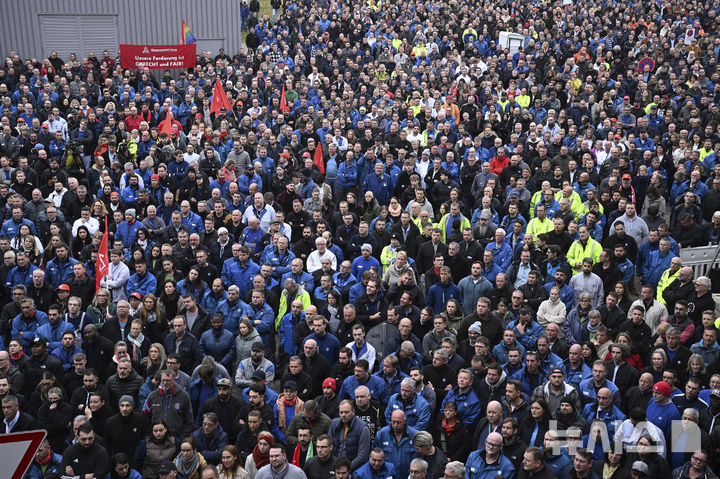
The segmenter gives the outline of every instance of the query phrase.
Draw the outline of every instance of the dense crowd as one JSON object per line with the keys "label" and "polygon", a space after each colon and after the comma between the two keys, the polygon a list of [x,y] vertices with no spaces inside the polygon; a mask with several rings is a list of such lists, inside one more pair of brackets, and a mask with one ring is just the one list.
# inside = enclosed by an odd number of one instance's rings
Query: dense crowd
{"label": "dense crowd", "polygon": [[[720,464],[720,349],[711,280],[681,262],[680,249],[718,244],[720,237],[720,38],[717,34],[718,1],[640,2],[362,2],[272,0],[273,17],[261,16],[257,0],[241,6],[247,47],[234,54],[202,52],[194,69],[160,74],[123,68],[110,54],[24,60],[13,51],[0,70],[0,278],[0,393],[6,433],[44,428],[48,433],[25,478],[270,479],[645,479],[716,479]],[[518,52],[503,49],[499,35],[506,30],[525,37]],[[98,253],[108,235],[109,272],[97,280]],[[223,87],[232,108],[212,107],[217,82]]]}

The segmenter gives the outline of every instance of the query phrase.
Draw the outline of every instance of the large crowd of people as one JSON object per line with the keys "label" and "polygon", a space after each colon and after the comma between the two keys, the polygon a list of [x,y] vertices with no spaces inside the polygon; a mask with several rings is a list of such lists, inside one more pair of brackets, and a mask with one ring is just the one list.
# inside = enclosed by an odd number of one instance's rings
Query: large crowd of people
{"label": "large crowd of people", "polygon": [[[12,51],[0,71],[0,295],[0,391],[5,433],[44,429],[48,432],[25,477],[208,479],[643,479],[716,479],[720,461],[720,346],[711,279],[682,264],[680,249],[718,244],[720,237],[720,43],[717,1],[641,2],[357,2],[272,0],[273,16],[261,15],[254,0],[241,6],[247,48],[235,53],[201,51],[194,69],[170,72],[125,69],[111,54],[27,59]],[[524,38],[516,50],[503,47],[504,31]],[[223,87],[231,108],[218,108],[215,88]]]}

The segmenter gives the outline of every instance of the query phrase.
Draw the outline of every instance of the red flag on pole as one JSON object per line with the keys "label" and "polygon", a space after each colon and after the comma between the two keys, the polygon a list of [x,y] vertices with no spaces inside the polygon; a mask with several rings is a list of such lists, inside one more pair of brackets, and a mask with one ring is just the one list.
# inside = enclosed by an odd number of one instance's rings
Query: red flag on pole
{"label": "red flag on pole", "polygon": [[169,137],[173,126],[173,116],[172,112],[168,111],[166,117],[163,121],[159,123],[158,128],[158,134],[166,133]]}
{"label": "red flag on pole", "polygon": [[325,168],[323,156],[321,143],[318,142],[314,155],[313,160],[313,164],[317,167],[321,174],[325,175]]}
{"label": "red flag on pole", "polygon": [[220,108],[224,108],[228,111],[231,111],[231,105],[219,79],[217,79],[213,90],[213,95],[211,101],[211,113],[217,114],[220,110]]}
{"label": "red flag on pole", "polygon": [[285,85],[283,84],[280,102],[280,107],[279,107],[281,112],[287,112],[291,111],[291,109],[287,104],[285,89]]}
{"label": "red flag on pole", "polygon": [[108,234],[107,215],[105,218],[105,229],[97,255],[96,266],[96,290],[100,288],[101,280],[109,274],[109,261],[108,238]]}

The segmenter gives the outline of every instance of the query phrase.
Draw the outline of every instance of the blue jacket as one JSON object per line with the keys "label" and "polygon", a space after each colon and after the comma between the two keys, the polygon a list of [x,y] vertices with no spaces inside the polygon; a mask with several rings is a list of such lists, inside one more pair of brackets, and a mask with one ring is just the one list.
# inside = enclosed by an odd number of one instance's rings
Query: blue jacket
{"label": "blue jacket", "polygon": [[446,304],[449,299],[453,298],[462,301],[460,290],[452,281],[449,283],[445,284],[441,282],[437,282],[430,287],[426,299],[426,305],[432,307],[434,312],[438,314],[443,311]]}
{"label": "blue jacket", "polygon": [[563,365],[563,369],[565,374],[565,381],[579,391],[580,389],[580,383],[592,377],[592,371],[590,367],[583,361],[581,363],[581,368],[578,370],[572,370],[569,360],[565,360]]}
{"label": "blue jacket", "polygon": [[613,405],[611,411],[607,412],[598,412],[598,404],[589,403],[584,407],[581,415],[586,420],[588,425],[595,419],[601,419],[606,425],[609,438],[610,437],[614,437],[615,431],[615,421],[624,421],[626,417],[617,406]]}
{"label": "blue jacket", "polygon": [[409,472],[410,462],[417,457],[417,451],[412,444],[412,440],[418,430],[408,425],[405,433],[399,442],[397,440],[391,426],[386,426],[380,429],[375,436],[374,447],[379,447],[385,451],[385,460],[395,466],[396,472],[396,478],[404,478],[408,476]]}
{"label": "blue jacket", "polygon": [[218,362],[229,366],[233,361],[235,354],[235,335],[223,327],[221,331],[216,333],[214,329],[207,330],[201,334],[199,345],[204,356],[210,355]]}
{"label": "blue jacket", "polygon": [[376,258],[371,256],[367,260],[360,256],[352,260],[352,265],[351,274],[356,278],[361,277],[363,272],[369,270],[374,265],[380,272],[381,268],[380,264]]}
{"label": "blue jacket", "polygon": [[440,413],[444,415],[444,407],[447,402],[452,401],[457,405],[458,414],[461,416],[469,431],[474,431],[477,422],[482,410],[482,406],[478,397],[471,386],[466,393],[461,392],[457,386],[447,393],[441,407]]}
{"label": "blue jacket", "polygon": [[515,469],[510,460],[501,454],[497,462],[489,466],[485,461],[486,451],[476,451],[471,452],[465,464],[466,470],[465,479],[493,479],[498,476],[501,476],[505,479],[513,479],[515,476]]}
{"label": "blue jacket", "polygon": [[[492,355],[499,363],[504,364],[508,362],[508,349],[504,341],[502,341],[494,347],[492,351]],[[522,344],[516,340],[514,345],[520,350],[521,356],[524,358],[526,350]]]}
{"label": "blue jacket", "polygon": [[134,207],[138,196],[139,188],[133,188],[130,186],[128,186],[122,190],[121,194],[121,198],[122,202],[130,207]]}
{"label": "blue jacket", "polygon": [[301,322],[305,321],[305,312],[301,311],[297,322],[294,321],[292,312],[285,314],[281,320],[279,328],[280,336],[280,343],[284,353],[290,356],[298,354],[298,349],[293,339],[295,328]]}
{"label": "blue jacket", "polygon": [[512,261],[513,254],[512,249],[509,243],[503,243],[499,248],[494,240],[492,242],[487,245],[485,249],[493,252],[495,256],[494,259],[494,263],[500,268],[501,272],[506,271],[510,265]]}
{"label": "blue jacket", "polygon": [[342,346],[336,336],[330,333],[326,333],[323,337],[318,336],[314,331],[304,339],[303,343],[309,339],[314,339],[317,344],[319,353],[327,359],[328,363],[332,365],[336,364],[339,352]]}
{"label": "blue jacket", "polygon": [[30,229],[33,235],[37,236],[37,231],[34,223],[29,220],[23,217],[20,222],[17,222],[12,218],[3,223],[2,228],[0,228],[0,236],[6,236],[9,238],[13,238],[18,235],[20,227],[23,225],[27,225]]}
{"label": "blue jacket", "polygon": [[6,282],[6,286],[10,289],[16,285],[23,285],[29,287],[32,283],[32,276],[34,271],[38,269],[38,267],[31,263],[28,263],[28,267],[24,271],[20,270],[20,266],[16,266],[9,271],[7,277]]}
{"label": "blue jacket", "polygon": [[262,178],[255,173],[249,178],[247,174],[243,174],[238,177],[238,184],[240,192],[246,195],[249,193],[249,186],[254,183],[258,185],[258,191],[262,191]]}
{"label": "blue jacket", "polygon": [[341,188],[347,189],[353,187],[357,184],[358,174],[356,162],[352,161],[348,167],[347,161],[343,161],[338,167],[337,180],[337,185]]}
{"label": "blue jacket", "polygon": [[294,280],[297,284],[302,286],[304,290],[310,292],[314,291],[314,280],[313,276],[309,273],[304,271],[298,276],[294,275],[291,271],[289,271],[281,276],[280,285],[284,285],[286,279],[290,278]]}
{"label": "blue jacket", "polygon": [[[262,307],[258,308],[253,305],[249,305],[248,316],[251,323],[260,335],[261,338],[264,344],[268,345],[270,340],[270,334],[274,321],[275,316],[271,307],[265,302]],[[258,325],[254,322],[258,320],[261,321]]]}
{"label": "blue jacket", "polygon": [[68,331],[74,333],[75,329],[72,324],[62,320],[53,325],[49,322],[39,327],[38,328],[36,333],[38,336],[47,340],[49,344],[47,350],[52,351],[57,348],[62,346],[62,342],[61,340],[64,333]]}
{"label": "blue jacket", "polygon": [[543,329],[541,325],[535,321],[531,321],[525,329],[524,334],[520,334],[517,329],[517,320],[508,323],[507,328],[512,329],[515,331],[517,339],[527,350],[531,350],[535,349],[536,342],[539,337],[543,335]]}
{"label": "blue jacket", "polygon": [[73,365],[74,358],[75,354],[80,353],[84,353],[84,351],[76,345],[72,350],[68,351],[62,348],[62,346],[58,347],[53,350],[51,354],[62,362],[63,367],[64,371],[68,371]]}
{"label": "blue jacket", "polygon": [[122,240],[124,247],[131,248],[133,244],[137,237],[137,233],[140,229],[144,227],[143,223],[137,220],[130,224],[126,221],[121,222],[117,227],[115,238]]}
{"label": "blue jacket", "polygon": [[236,261],[230,264],[227,279],[223,277],[223,283],[230,285],[230,284],[237,285],[240,290],[240,297],[242,298],[252,287],[254,276],[258,274],[260,270],[259,266],[254,261],[249,260],[245,267],[241,266],[240,262]]}
{"label": "blue jacket", "polygon": [[280,279],[286,273],[290,272],[290,265],[292,261],[296,256],[292,251],[288,250],[284,255],[280,255],[276,247],[272,247],[270,251],[263,254],[260,260],[261,264],[270,264],[274,269],[271,276],[276,279]]}
{"label": "blue jacket", "polygon": [[[199,412],[203,404],[200,404],[201,394],[203,384],[201,379],[197,379],[192,382],[188,388],[187,393],[191,401],[193,413],[196,420],[199,418]],[[217,377],[213,377],[212,387],[210,387],[206,397],[203,399],[207,400],[217,396],[217,385],[218,379]]]}
{"label": "blue jacket", "polygon": [[546,381],[547,377],[543,370],[539,368],[537,380],[528,376],[526,373],[526,368],[524,367],[511,376],[511,379],[515,379],[521,382],[521,388],[522,392],[526,394],[531,398],[536,388],[541,385]]}
{"label": "blue jacket", "polygon": [[216,430],[212,437],[208,438],[204,432],[203,428],[198,429],[192,433],[192,436],[195,440],[198,452],[209,462],[215,464],[220,464],[221,454],[224,447],[228,445],[228,435],[219,424]]}
{"label": "blue jacket", "polygon": [[214,315],[220,302],[227,299],[227,291],[223,290],[219,297],[214,294],[210,291],[202,298],[201,305],[206,311],[211,318]]}
{"label": "blue jacket", "polygon": [[473,281],[472,276],[467,276],[459,281],[458,286],[462,300],[463,311],[468,312],[468,313],[475,310],[477,304],[477,300],[481,297],[487,296],[492,288],[492,285],[486,278],[482,277],[477,283]]}
{"label": "blue jacket", "polygon": [[374,375],[370,375],[368,381],[361,384],[353,374],[344,380],[338,396],[340,400],[347,399],[355,400],[355,389],[361,385],[367,386],[370,391],[372,398],[377,400],[382,404],[386,402],[386,387],[384,381]]}
{"label": "blue jacket", "polygon": [[79,261],[70,257],[66,258],[65,262],[60,262],[57,257],[48,262],[45,269],[46,277],[46,281],[56,288],[61,284],[66,283],[73,275],[73,265]]}
{"label": "blue jacket", "polygon": [[234,334],[236,334],[238,330],[238,325],[243,316],[250,314],[249,306],[239,298],[236,304],[231,304],[227,298],[218,303],[216,311],[223,313],[224,319],[224,328]]}
{"label": "blue jacket", "polygon": [[[23,477],[25,479],[42,479],[55,473],[59,477],[61,474],[62,455],[54,453],[52,453],[52,458],[50,463],[45,468],[44,472],[34,459],[29,466],[27,471]],[[141,479],[141,476],[135,476],[128,479]]]}
{"label": "blue jacket", "polygon": [[48,323],[49,321],[47,314],[36,309],[31,321],[26,320],[22,313],[13,318],[11,334],[12,339],[19,339],[24,349],[26,354],[30,354],[30,345],[34,338],[36,337],[38,328]]}
{"label": "blue jacket", "polygon": [[336,457],[346,457],[351,459],[351,468],[358,468],[364,464],[369,465],[368,461],[371,445],[370,430],[367,424],[357,416],[354,416],[350,424],[349,429],[345,434],[345,429],[339,418],[334,418],[331,422],[328,433],[332,440],[333,448],[333,455]]}
{"label": "blue jacket", "polygon": [[675,255],[671,250],[664,254],[659,250],[655,251],[652,251],[646,261],[645,261],[642,273],[646,283],[653,286],[657,286],[664,271],[670,267],[671,260]]}
{"label": "blue jacket", "polygon": [[199,234],[204,231],[204,223],[200,216],[190,211],[187,217],[181,215],[181,223],[189,228],[191,234],[195,233]]}
{"label": "blue jacket", "polygon": [[147,272],[144,277],[140,277],[140,275],[136,273],[130,276],[126,285],[127,294],[129,295],[135,292],[140,293],[143,297],[149,293],[155,294],[157,287],[157,281],[155,276]]}
{"label": "blue jacket", "polygon": [[391,185],[392,181],[389,175],[384,173],[380,178],[375,172],[371,172],[364,181],[364,191],[371,191],[374,195],[380,206],[388,205],[391,197]]}
{"label": "blue jacket", "polygon": [[384,398],[381,402],[382,406],[387,406],[389,400],[392,395],[400,393],[400,387],[401,381],[409,376],[405,374],[398,369],[394,377],[389,380],[382,369],[380,371],[374,374],[374,376],[381,380],[385,386],[386,392]]}
{"label": "blue jacket", "polygon": [[[593,379],[591,374],[590,378],[585,380],[581,381],[579,391],[584,397],[583,401],[587,403],[588,398],[595,400],[597,396],[596,395],[596,391],[594,387]],[[620,404],[620,394],[618,389],[616,385],[611,381],[606,379],[603,387],[607,387],[610,390],[613,397],[613,401],[616,405]]]}
{"label": "blue jacket", "polygon": [[396,393],[391,396],[385,411],[386,423],[390,425],[392,412],[396,410],[404,410],[407,421],[407,425],[418,430],[427,430],[430,424],[431,412],[429,403],[419,394],[415,394],[413,400],[410,404],[405,404],[402,400],[400,393]]}
{"label": "blue jacket", "polygon": [[377,474],[371,467],[369,461],[366,462],[351,474],[353,479],[399,479],[401,476],[396,476],[396,470],[393,464],[386,460],[383,467]]}

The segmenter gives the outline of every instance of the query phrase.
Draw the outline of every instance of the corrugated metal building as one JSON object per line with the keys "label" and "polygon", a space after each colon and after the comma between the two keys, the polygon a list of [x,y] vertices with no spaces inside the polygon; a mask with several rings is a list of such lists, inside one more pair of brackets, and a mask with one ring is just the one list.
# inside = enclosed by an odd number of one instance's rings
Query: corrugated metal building
{"label": "corrugated metal building", "polygon": [[240,0],[33,0],[13,5],[7,4],[0,18],[0,43],[3,47],[2,55],[6,55],[13,49],[23,58],[46,58],[53,49],[66,61],[74,51],[80,59],[93,51],[99,59],[106,48],[114,58],[117,54],[120,43],[139,44],[181,44],[181,24],[183,19],[187,22],[197,40],[197,51],[208,49],[215,55],[221,46],[232,56],[242,45],[240,30]]}

